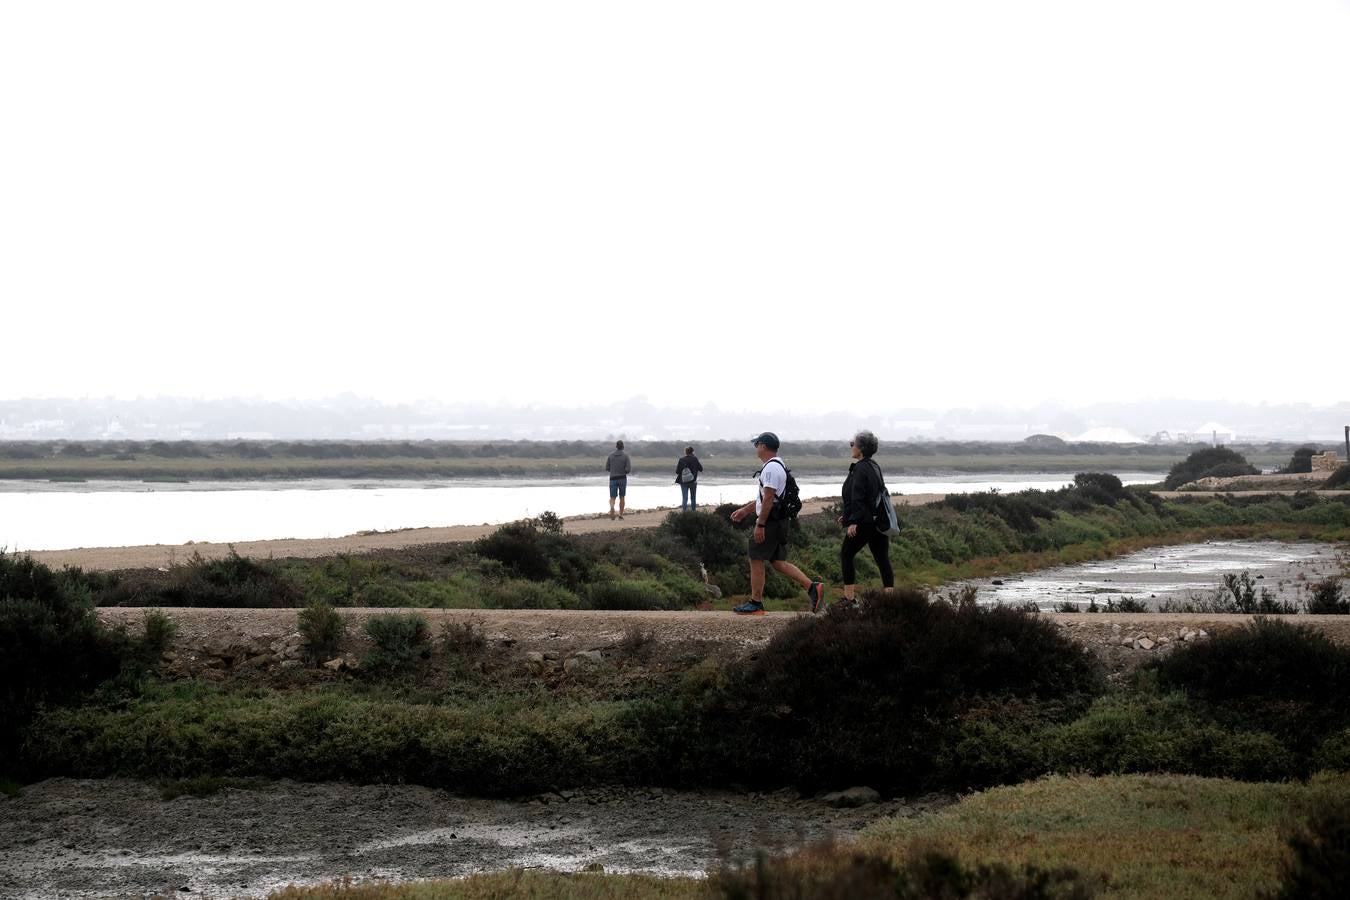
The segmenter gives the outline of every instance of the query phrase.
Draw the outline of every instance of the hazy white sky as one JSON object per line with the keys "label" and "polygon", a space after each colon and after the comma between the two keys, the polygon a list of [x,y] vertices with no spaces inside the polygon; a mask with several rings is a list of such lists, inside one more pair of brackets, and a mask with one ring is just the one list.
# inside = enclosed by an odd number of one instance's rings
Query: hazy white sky
{"label": "hazy white sky", "polygon": [[1347,399],[1343,337],[1350,320],[1350,10],[1348,0],[789,3],[493,2],[52,2],[0,5],[0,397],[135,395],[318,397],[348,391],[376,398],[571,403],[644,395],[656,402],[754,409],[765,391],[788,392],[802,411],[1164,397],[1329,403]]}

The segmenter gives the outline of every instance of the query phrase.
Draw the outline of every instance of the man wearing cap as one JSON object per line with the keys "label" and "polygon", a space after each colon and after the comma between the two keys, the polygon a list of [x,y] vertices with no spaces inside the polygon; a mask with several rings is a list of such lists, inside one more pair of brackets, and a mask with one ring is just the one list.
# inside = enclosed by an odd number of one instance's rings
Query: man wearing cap
{"label": "man wearing cap", "polygon": [[794,565],[786,561],[788,529],[788,520],[775,515],[775,502],[787,485],[787,468],[777,454],[780,444],[778,437],[773,432],[764,432],[751,439],[762,465],[758,478],[759,490],[755,500],[730,513],[732,521],[739,522],[751,514],[755,514],[755,523],[749,545],[750,573],[750,599],[733,609],[735,613],[743,615],[764,615],[763,592],[765,577],[765,561],[770,562],[775,570],[785,575],[805,588],[811,601],[811,611],[815,613],[824,609],[824,584],[813,580]]}

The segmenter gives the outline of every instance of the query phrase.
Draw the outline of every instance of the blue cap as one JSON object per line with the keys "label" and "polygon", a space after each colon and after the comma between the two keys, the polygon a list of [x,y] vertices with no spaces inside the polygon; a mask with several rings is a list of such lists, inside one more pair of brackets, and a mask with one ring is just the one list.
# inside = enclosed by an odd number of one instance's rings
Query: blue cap
{"label": "blue cap", "polygon": [[751,444],[763,444],[773,451],[777,451],[780,446],[780,441],[776,434],[766,431],[758,435],[751,439]]}

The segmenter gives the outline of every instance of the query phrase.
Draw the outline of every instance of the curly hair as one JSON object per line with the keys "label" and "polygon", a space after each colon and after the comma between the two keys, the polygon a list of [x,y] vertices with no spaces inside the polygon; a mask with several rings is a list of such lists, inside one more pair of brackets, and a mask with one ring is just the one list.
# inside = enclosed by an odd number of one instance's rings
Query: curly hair
{"label": "curly hair", "polygon": [[877,451],[879,446],[879,442],[876,436],[869,430],[861,430],[854,435],[854,443],[865,458],[871,458]]}

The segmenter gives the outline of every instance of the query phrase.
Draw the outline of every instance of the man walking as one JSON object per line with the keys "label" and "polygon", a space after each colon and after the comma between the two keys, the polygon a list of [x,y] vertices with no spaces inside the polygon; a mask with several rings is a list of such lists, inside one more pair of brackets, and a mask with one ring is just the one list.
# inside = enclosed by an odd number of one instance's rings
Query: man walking
{"label": "man walking", "polygon": [[786,561],[788,529],[788,520],[781,515],[777,501],[782,495],[787,483],[787,468],[777,454],[780,444],[778,437],[772,432],[765,432],[751,439],[762,467],[758,476],[759,489],[755,500],[730,513],[732,521],[739,522],[752,513],[756,518],[749,544],[750,576],[750,599],[733,609],[735,613],[743,615],[764,615],[763,592],[766,573],[765,562],[770,562],[775,570],[785,575],[806,589],[811,602],[811,613],[824,610],[824,584],[813,580],[794,565]]}
{"label": "man walking", "polygon": [[609,454],[606,461],[606,469],[609,473],[609,517],[612,521],[615,517],[615,500],[618,499],[618,518],[622,520],[625,507],[627,478],[631,471],[631,460],[624,448],[623,440],[618,440],[615,445],[616,449]]}

